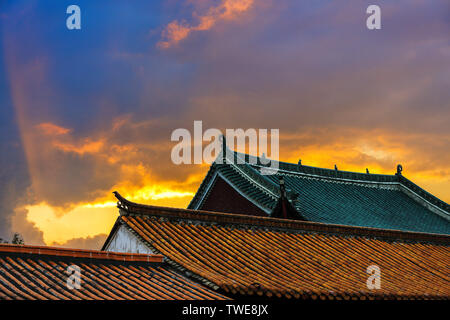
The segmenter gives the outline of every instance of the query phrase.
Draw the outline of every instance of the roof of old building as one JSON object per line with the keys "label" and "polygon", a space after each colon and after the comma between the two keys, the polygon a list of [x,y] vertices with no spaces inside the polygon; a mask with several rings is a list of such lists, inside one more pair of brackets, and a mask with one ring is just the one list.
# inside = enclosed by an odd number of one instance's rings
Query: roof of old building
{"label": "roof of old building", "polygon": [[202,206],[218,179],[222,179],[248,200],[270,216],[273,212],[280,196],[279,182],[280,178],[284,180],[290,201],[296,209],[301,219],[317,222],[430,233],[450,234],[450,205],[432,195],[403,176],[400,165],[396,174],[392,175],[353,172],[320,168],[283,162],[274,162],[279,169],[274,175],[261,175],[261,169],[270,171],[260,158],[228,150],[227,160],[222,165],[214,162],[188,207],[190,209],[202,209]]}
{"label": "roof of old building", "polygon": [[[0,300],[130,300],[162,299],[166,300],[179,299],[224,299],[225,297],[186,278],[164,263],[161,255],[136,254],[104,252],[93,250],[84,250],[34,246],[0,244]],[[74,265],[79,266],[81,273],[81,289],[70,289],[67,284],[68,275],[67,268]]]}
{"label": "roof of old building", "polygon": [[[450,236],[327,224],[275,218],[148,206],[130,202],[116,193],[121,214],[103,248],[107,248],[109,242],[119,228],[124,227],[150,248],[153,252],[163,254],[172,266],[212,288],[234,295],[261,295],[271,297],[339,299],[404,298],[450,298]],[[381,290],[370,290],[367,286],[367,267],[376,264],[381,270]]]}

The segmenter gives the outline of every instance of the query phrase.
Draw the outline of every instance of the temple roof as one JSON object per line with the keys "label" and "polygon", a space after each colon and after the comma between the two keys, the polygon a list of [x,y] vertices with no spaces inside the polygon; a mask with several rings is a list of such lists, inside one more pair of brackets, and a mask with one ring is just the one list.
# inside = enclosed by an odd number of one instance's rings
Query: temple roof
{"label": "temple roof", "polygon": [[[211,212],[197,210],[166,208],[137,204],[126,200],[116,193],[120,215],[103,249],[107,247],[110,240],[118,229],[124,227],[155,253],[163,254],[171,266],[200,282],[227,295],[244,296],[258,295],[270,297],[337,299],[407,298],[411,299],[446,298],[450,297],[450,235],[441,235],[336,225],[278,218]],[[366,283],[368,276],[366,270],[369,265],[377,265],[381,270],[381,290],[368,290]]]}
{"label": "temple roof", "polygon": [[192,209],[201,209],[204,202],[213,188],[217,179],[222,179],[236,190],[243,196],[270,216],[275,208],[280,196],[279,179],[283,178],[291,202],[301,217],[309,221],[367,227],[444,234],[450,234],[450,205],[439,199],[418,186],[403,176],[400,165],[396,174],[391,175],[367,173],[360,173],[320,168],[283,162],[277,162],[279,170],[274,174],[270,175],[261,174],[261,168],[268,169],[259,158],[231,151],[231,155],[224,164],[213,163],[194,197],[187,208]]}
{"label": "temple roof", "polygon": [[[169,266],[163,262],[163,256],[157,255],[104,252],[93,250],[86,250],[33,246],[0,244],[0,300],[136,300],[209,299],[224,299],[225,297],[188,279],[176,272]],[[81,289],[76,289],[67,287],[67,268],[72,265],[79,266],[81,274]]]}

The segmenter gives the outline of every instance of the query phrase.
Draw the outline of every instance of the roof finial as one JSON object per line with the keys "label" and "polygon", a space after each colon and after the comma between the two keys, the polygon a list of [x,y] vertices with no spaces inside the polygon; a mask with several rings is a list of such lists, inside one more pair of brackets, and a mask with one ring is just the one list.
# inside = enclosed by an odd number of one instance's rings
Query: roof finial
{"label": "roof finial", "polygon": [[302,166],[302,161],[300,158],[298,161],[298,165],[301,166]]}
{"label": "roof finial", "polygon": [[366,168],[366,174],[369,174],[369,170],[370,169]]}
{"label": "roof finial", "polygon": [[397,171],[396,175],[402,175],[402,172],[403,168],[401,164],[398,164],[397,167]]}
{"label": "roof finial", "polygon": [[265,166],[269,163],[270,163],[270,159],[269,161],[266,157],[266,155],[263,151],[261,155],[261,156],[256,159],[257,163],[258,161],[260,165]]}
{"label": "roof finial", "polygon": [[227,144],[226,143],[226,136],[224,135],[221,136],[222,142],[222,157],[223,163],[225,163],[226,157]]}
{"label": "roof finial", "polygon": [[337,165],[335,163],[334,168],[337,172],[338,170]]}

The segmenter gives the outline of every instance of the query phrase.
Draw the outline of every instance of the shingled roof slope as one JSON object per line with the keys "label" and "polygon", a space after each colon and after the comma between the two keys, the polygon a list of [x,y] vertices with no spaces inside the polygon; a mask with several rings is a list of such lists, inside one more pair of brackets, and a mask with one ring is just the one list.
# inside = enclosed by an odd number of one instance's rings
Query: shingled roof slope
{"label": "shingled roof slope", "polygon": [[[231,151],[227,161],[223,164],[213,163],[189,205],[188,209],[200,209],[214,186],[217,179],[222,179],[240,193],[245,198],[265,212],[269,217],[277,202],[280,194],[279,189],[279,179],[283,177],[287,189],[290,193],[292,202],[301,216],[308,221],[398,230],[444,234],[450,234],[450,205],[430,194],[403,176],[400,172],[394,175],[388,175],[350,172],[338,170],[333,170],[283,162],[278,162],[278,172],[273,175],[262,175],[260,169],[265,167],[259,158]],[[214,211],[221,211],[215,207]]]}
{"label": "shingled roof slope", "polygon": [[[0,244],[0,300],[144,300],[215,299],[224,299],[225,297],[186,278],[163,263],[163,257],[159,255],[135,254],[104,252],[92,250],[84,250],[34,246]],[[69,275],[66,271],[69,265],[75,265],[81,268],[81,289],[69,289],[66,283]]]}
{"label": "shingled roof slope", "polygon": [[[248,295],[261,295],[272,297],[338,299],[406,298],[411,299],[450,298],[450,236],[344,226],[280,219],[182,209],[165,208],[135,204],[117,195],[121,214],[114,228],[124,226],[150,248],[152,252],[164,254],[174,267],[189,274],[212,288],[223,290],[227,294]],[[379,265],[381,273],[381,290],[369,290],[366,285],[368,275],[366,271],[369,265]],[[103,247],[107,247],[108,239]]]}

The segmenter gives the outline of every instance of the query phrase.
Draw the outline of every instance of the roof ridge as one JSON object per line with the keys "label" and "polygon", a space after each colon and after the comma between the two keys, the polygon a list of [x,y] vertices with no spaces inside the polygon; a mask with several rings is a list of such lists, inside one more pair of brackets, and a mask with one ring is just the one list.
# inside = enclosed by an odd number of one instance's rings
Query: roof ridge
{"label": "roof ridge", "polygon": [[[277,185],[262,174],[252,167],[252,165],[248,163],[243,163],[245,164],[231,164],[231,166],[236,168],[239,171],[243,172],[247,177],[252,178],[250,179],[255,178],[254,180],[249,180],[249,181],[254,183],[255,182],[259,183],[261,187],[266,189],[273,195],[278,196],[279,190],[278,185]],[[244,178],[246,178],[245,175]],[[254,177],[249,177],[252,176]]]}
{"label": "roof ridge", "polygon": [[[251,156],[249,155],[234,151],[227,148],[227,150],[230,150],[232,153],[231,157],[233,157],[230,163],[226,162],[218,165],[219,167],[227,164],[241,172],[245,175],[254,180],[248,180],[251,182],[259,182],[262,188],[268,190],[271,194],[276,196],[279,192],[279,186],[266,177],[265,175],[259,172],[251,165],[255,165],[249,160],[246,158]],[[259,156],[255,164],[261,163]],[[242,162],[238,160],[242,160]]]}
{"label": "roof ridge", "polygon": [[[271,160],[279,163],[278,169],[282,171],[287,171],[296,174],[302,174],[318,176],[323,178],[336,179],[342,179],[355,180],[362,183],[366,182],[389,183],[397,183],[404,186],[423,198],[427,201],[450,214],[450,205],[444,201],[433,195],[410,180],[403,175],[398,173],[391,175],[387,174],[367,173],[348,171],[324,168],[291,163],[277,160]],[[254,166],[263,167],[258,164],[260,161],[260,157],[238,152],[234,152],[241,156],[250,167]],[[252,164],[250,160],[251,157],[256,158],[256,164]]]}
{"label": "roof ridge", "polygon": [[[231,168],[235,171],[242,177],[251,183],[258,183],[260,189],[271,197],[278,197],[279,190],[277,185],[269,179],[260,173],[249,163],[244,159],[241,158],[243,162],[236,161],[240,154],[239,152],[232,151],[232,155],[233,159],[229,162],[223,160],[222,156],[222,152],[218,155],[216,160],[211,164],[207,173],[204,177],[196,193],[186,208],[193,209],[199,206],[203,199],[205,190],[212,183],[211,179],[215,177],[214,173],[223,171],[227,167]],[[222,159],[223,163],[217,163],[217,159]],[[231,150],[227,148],[227,150]]]}
{"label": "roof ridge", "polygon": [[158,216],[162,217],[186,220],[193,220],[205,222],[242,225],[246,225],[257,228],[271,228],[285,230],[293,230],[298,231],[324,233],[332,235],[349,236],[357,236],[370,237],[397,241],[401,240],[417,242],[429,242],[450,245],[450,235],[385,229],[372,228],[368,227],[352,226],[286,219],[239,214],[217,212],[201,210],[185,209],[139,204],[130,201],[122,197],[116,190],[114,193],[118,201],[118,208],[123,210],[120,215],[127,215]]}
{"label": "roof ridge", "polygon": [[450,204],[449,204],[430,193],[402,175],[401,176],[400,174],[399,179],[400,184],[409,189],[426,200],[427,201],[438,207],[442,209],[448,213],[450,218]]}
{"label": "roof ridge", "polygon": [[204,177],[197,191],[191,200],[188,205],[188,208],[193,207],[195,207],[201,199],[200,195],[203,193],[198,191],[200,190],[204,191],[208,184],[212,174],[215,168],[216,164],[214,163],[212,163],[209,168],[207,173]]}
{"label": "roof ridge", "polygon": [[121,261],[138,262],[154,262],[158,263],[163,262],[163,255],[131,253],[113,252],[108,252],[96,250],[67,248],[44,246],[23,245],[9,244],[0,244],[0,253],[10,253],[35,254],[53,256],[62,256],[78,258],[84,258],[97,259]]}
{"label": "roof ridge", "polygon": [[[298,167],[307,170],[312,170],[317,169],[321,171],[332,173],[336,173],[355,174],[366,176],[382,176],[394,178],[398,175],[394,174],[386,174],[372,173],[368,173],[353,171],[340,170],[325,168],[314,166],[310,166],[302,164],[297,164],[289,162],[278,160],[270,160],[291,168],[289,169],[282,169],[288,171],[298,172]],[[250,162],[249,158],[256,158],[257,163],[260,162],[261,157],[234,151],[237,154],[243,156],[246,162]]]}

